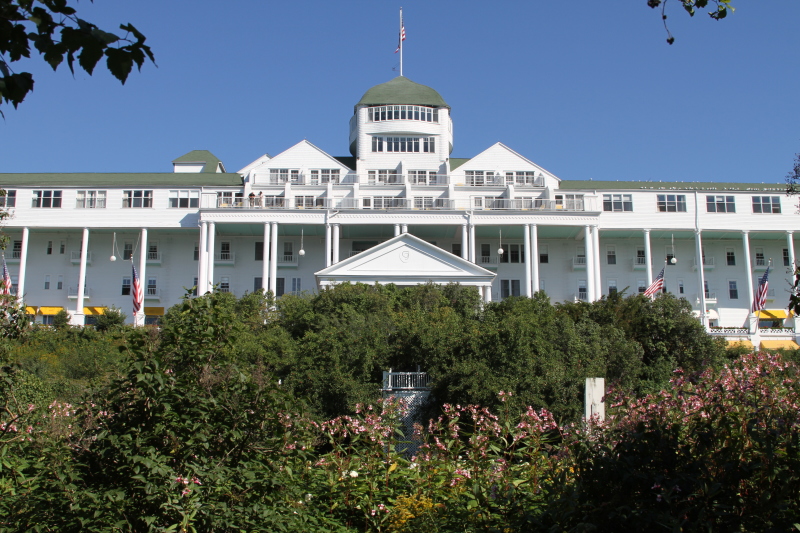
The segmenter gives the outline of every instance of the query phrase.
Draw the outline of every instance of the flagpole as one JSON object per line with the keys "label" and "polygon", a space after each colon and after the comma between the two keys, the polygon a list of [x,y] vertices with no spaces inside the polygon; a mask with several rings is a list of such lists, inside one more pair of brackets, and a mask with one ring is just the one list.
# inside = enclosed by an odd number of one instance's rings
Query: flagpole
{"label": "flagpole", "polygon": [[403,77],[403,41],[402,37],[403,27],[403,12],[401,6],[400,11],[400,28],[399,32],[400,38],[399,37],[400,57],[400,76]]}

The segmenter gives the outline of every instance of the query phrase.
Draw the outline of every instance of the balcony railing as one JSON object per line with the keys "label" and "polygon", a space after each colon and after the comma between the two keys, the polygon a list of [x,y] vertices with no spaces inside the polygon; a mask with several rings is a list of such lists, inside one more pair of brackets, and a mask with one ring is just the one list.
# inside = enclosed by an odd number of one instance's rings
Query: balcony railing
{"label": "balcony railing", "polygon": [[[78,287],[68,287],[68,298],[73,299],[77,299],[79,293],[78,291]],[[88,286],[84,286],[84,298],[91,298],[92,290]]]}
{"label": "balcony railing", "polygon": [[149,264],[161,264],[162,260],[162,256],[161,252],[155,251],[147,251],[146,262]]}
{"label": "balcony railing", "polygon": [[587,263],[585,256],[575,256],[572,260],[572,270],[585,270]]}
{"label": "balcony railing", "polygon": [[430,378],[426,372],[390,372],[383,372],[383,391],[402,390],[410,390],[419,389],[428,390],[430,383]]}
{"label": "balcony railing", "polygon": [[362,196],[358,198],[313,198],[313,200],[290,198],[257,198],[251,203],[247,200],[234,202],[218,199],[216,208],[223,209],[252,210],[271,209],[292,209],[315,210],[346,209],[382,210],[391,209],[426,210],[456,210],[460,211],[475,210],[523,210],[550,211],[555,212],[586,211],[584,200],[511,199],[479,198],[468,199],[397,197]]}
{"label": "balcony railing", "polygon": [[149,286],[144,289],[144,298],[150,300],[160,300],[161,296],[161,290],[156,287]]}
{"label": "balcony railing", "polygon": [[[71,263],[76,264],[80,264],[81,258],[81,250],[77,251],[70,251],[70,257]],[[90,250],[87,254],[87,264],[92,264],[92,253]]]}
{"label": "balcony railing", "polygon": [[[702,257],[703,270],[707,270],[715,268],[715,257]],[[698,266],[698,262],[696,258],[694,258],[692,264],[693,270],[697,270]]]}
{"label": "balcony railing", "polygon": [[215,255],[214,260],[216,264],[227,264],[231,265],[235,263],[235,252],[222,252]]}
{"label": "balcony railing", "polygon": [[708,329],[710,334],[716,336],[745,336],[749,335],[748,328],[738,327],[712,327]]}

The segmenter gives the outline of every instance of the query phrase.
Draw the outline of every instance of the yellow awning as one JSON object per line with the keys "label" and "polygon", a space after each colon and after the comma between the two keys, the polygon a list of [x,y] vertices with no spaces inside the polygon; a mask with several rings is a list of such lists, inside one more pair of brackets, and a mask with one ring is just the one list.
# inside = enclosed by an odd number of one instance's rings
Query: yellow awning
{"label": "yellow awning", "polygon": [[787,314],[786,310],[778,309],[776,310],[761,310],[757,312],[757,317],[760,319],[774,319],[772,320],[781,319],[787,319]]}
{"label": "yellow awning", "polygon": [[763,340],[760,344],[760,349],[786,349],[797,350],[800,346],[795,341],[789,340]]}
{"label": "yellow awning", "polygon": [[31,306],[26,306],[25,311],[25,313],[29,315],[33,315],[37,314],[39,308]]}
{"label": "yellow awning", "polygon": [[753,349],[753,343],[749,340],[728,340],[727,342],[728,348],[733,348],[744,347],[749,349]]}
{"label": "yellow awning", "polygon": [[84,307],[84,315],[104,315],[108,308],[106,307],[92,306]]}
{"label": "yellow awning", "polygon": [[64,309],[63,307],[49,306],[39,306],[39,313],[43,315],[55,315]]}
{"label": "yellow awning", "polygon": [[144,307],[144,314],[150,316],[163,316],[164,314],[164,307]]}

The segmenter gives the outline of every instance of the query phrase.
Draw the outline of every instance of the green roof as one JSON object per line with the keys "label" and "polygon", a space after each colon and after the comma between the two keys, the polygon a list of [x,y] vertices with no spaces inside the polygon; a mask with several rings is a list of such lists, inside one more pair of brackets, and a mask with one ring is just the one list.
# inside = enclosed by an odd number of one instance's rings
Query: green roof
{"label": "green roof", "polygon": [[242,177],[235,173],[58,173],[0,173],[0,187],[147,187],[189,187],[242,186]]}
{"label": "green roof", "polygon": [[786,185],[779,183],[772,184],[764,183],[759,184],[749,183],[707,182],[672,182],[638,181],[605,181],[583,180],[562,180],[559,184],[559,189],[574,190],[618,190],[622,189],[629,190],[654,190],[663,191],[674,190],[691,191],[695,190],[704,191],[779,191],[786,192]]}
{"label": "green roof", "polygon": [[356,157],[346,156],[335,156],[334,158],[340,163],[352,170],[356,170]]}
{"label": "green roof", "polygon": [[369,106],[394,104],[407,105],[418,105],[434,107],[449,107],[438,92],[431,88],[414,82],[403,76],[399,76],[387,82],[373,87],[366,92],[355,106],[365,105]]}
{"label": "green roof", "polygon": [[450,171],[452,171],[464,164],[472,158],[451,158],[449,159],[450,167]]}
{"label": "green roof", "polygon": [[173,164],[178,163],[195,163],[193,164],[204,163],[205,165],[202,172],[207,173],[216,173],[219,165],[221,161],[209,151],[205,150],[194,150],[172,161]]}

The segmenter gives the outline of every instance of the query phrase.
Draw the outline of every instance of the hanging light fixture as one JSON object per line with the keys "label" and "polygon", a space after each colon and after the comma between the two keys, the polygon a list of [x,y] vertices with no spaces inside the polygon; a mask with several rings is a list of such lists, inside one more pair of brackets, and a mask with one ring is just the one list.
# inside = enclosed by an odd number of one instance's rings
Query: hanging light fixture
{"label": "hanging light fixture", "polygon": [[500,247],[498,248],[497,252],[499,256],[502,256],[504,254],[504,250],[502,247],[502,229],[500,229],[499,232]]}
{"label": "hanging light fixture", "polygon": [[675,255],[674,236],[674,234],[672,234],[672,241],[671,248],[672,256],[670,260],[670,264],[674,265],[677,263],[677,259]]}
{"label": "hanging light fixture", "polygon": [[304,244],[304,231],[302,227],[301,229],[301,240],[300,249],[298,253],[299,256],[303,256],[305,255]]}
{"label": "hanging light fixture", "polygon": [[117,259],[115,255],[116,247],[116,232],[113,233],[112,248],[112,253],[110,257],[110,261],[114,262]]}

